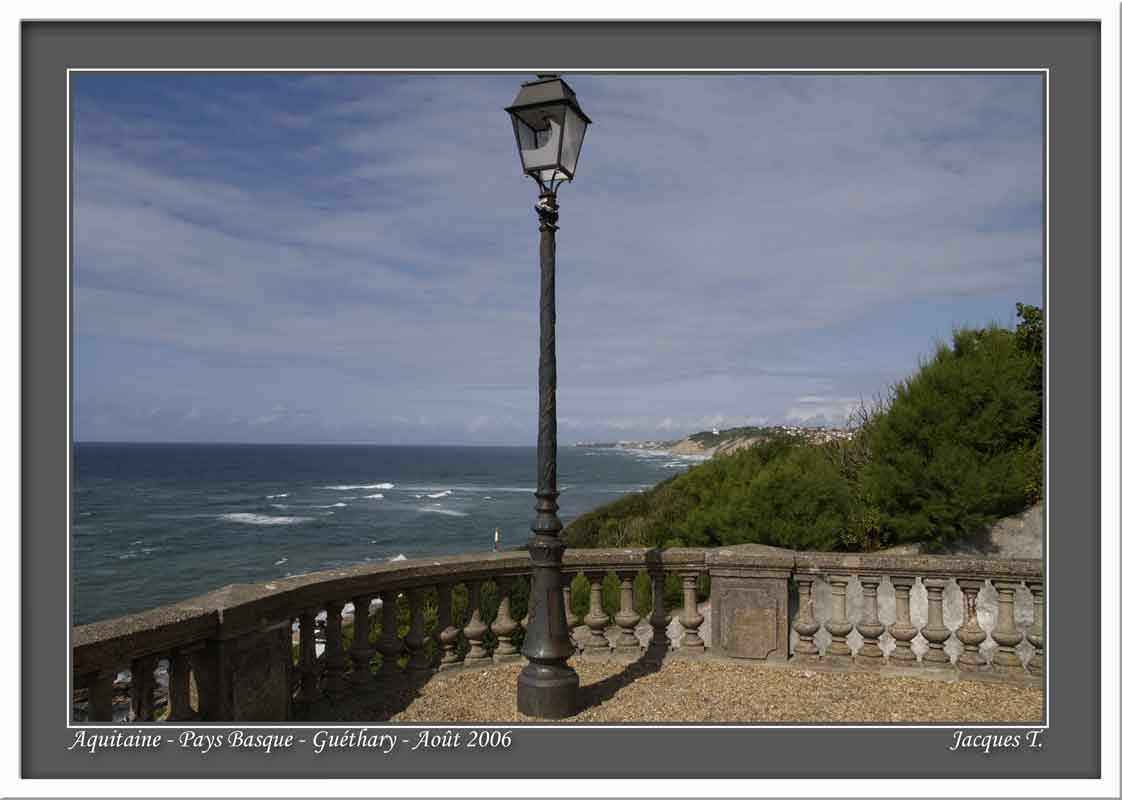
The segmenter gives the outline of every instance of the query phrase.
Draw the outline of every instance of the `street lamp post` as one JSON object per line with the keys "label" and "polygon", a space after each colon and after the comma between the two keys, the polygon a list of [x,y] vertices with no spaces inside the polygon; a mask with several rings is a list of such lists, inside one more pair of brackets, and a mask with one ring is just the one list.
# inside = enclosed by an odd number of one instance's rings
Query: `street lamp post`
{"label": "street lamp post", "polygon": [[518,710],[529,716],[556,719],[574,715],[579,709],[579,682],[575,670],[566,662],[573,652],[565,613],[561,568],[564,546],[560,536],[563,526],[557,514],[556,358],[555,353],[555,235],[558,217],[557,190],[562,182],[573,179],[589,118],[582,111],[571,88],[559,76],[550,74],[522,84],[513,104],[505,110],[510,114],[524,173],[534,178],[540,191],[536,209],[539,218],[541,287],[540,304],[539,405],[537,464],[536,515],[528,548],[533,567],[533,586],[529,604],[529,621],[521,653],[529,660],[518,679]]}

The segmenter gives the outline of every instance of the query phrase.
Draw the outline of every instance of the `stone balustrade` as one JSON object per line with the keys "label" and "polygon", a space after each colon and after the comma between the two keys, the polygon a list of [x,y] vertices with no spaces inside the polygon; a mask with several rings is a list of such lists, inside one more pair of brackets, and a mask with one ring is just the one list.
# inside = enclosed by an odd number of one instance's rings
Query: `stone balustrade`
{"label": "stone balustrade", "polygon": [[859,668],[921,668],[948,673],[1014,678],[1040,677],[1043,669],[1044,582],[1040,560],[935,556],[817,553],[794,553],[793,578],[797,588],[797,611],[790,640],[792,658],[805,663],[851,664]]}
{"label": "stone balustrade", "polygon": [[[515,618],[512,602],[518,587],[525,593],[532,567],[525,551],[515,551],[355,566],[253,585],[233,585],[187,601],[113,620],[76,627],[72,633],[75,719],[89,721],[257,721],[294,719],[310,708],[321,709],[439,672],[521,660],[517,645],[529,620]],[[579,658],[629,661],[643,657],[724,658],[809,667],[912,670],[916,673],[1038,681],[1044,662],[1044,586],[1040,562],[928,556],[890,556],[795,552],[754,544],[726,548],[568,550],[562,572],[566,618]],[[588,583],[588,610],[581,618],[573,611],[571,586],[578,574]],[[618,583],[618,610],[605,610],[603,586],[609,575]],[[667,583],[680,587],[681,608],[668,610]],[[708,609],[698,599],[703,577],[710,583]],[[650,596],[636,596],[640,584]],[[128,690],[127,714],[121,690]]]}

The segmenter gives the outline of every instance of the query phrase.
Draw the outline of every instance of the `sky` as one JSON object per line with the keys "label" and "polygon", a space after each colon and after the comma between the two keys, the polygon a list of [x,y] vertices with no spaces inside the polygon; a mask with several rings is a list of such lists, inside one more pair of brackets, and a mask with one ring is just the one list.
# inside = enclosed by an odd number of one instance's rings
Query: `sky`
{"label": "sky", "polygon": [[[72,349],[74,438],[79,441],[150,441],[530,445],[537,438],[538,274],[536,187],[521,171],[506,107],[529,75],[75,73],[73,77]],[[843,425],[859,402],[885,395],[959,326],[1015,325],[1015,303],[1042,304],[1042,82],[1038,75],[577,75],[565,76],[591,120],[574,182],[561,188],[557,257],[558,434],[561,442],[676,438],[699,430],[747,424]]]}

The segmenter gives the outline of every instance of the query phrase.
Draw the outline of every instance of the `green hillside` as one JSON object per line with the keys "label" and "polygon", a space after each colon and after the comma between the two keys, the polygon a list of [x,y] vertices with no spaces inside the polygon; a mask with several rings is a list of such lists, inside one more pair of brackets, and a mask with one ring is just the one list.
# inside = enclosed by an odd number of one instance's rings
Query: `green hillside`
{"label": "green hillside", "polygon": [[852,440],[816,445],[768,430],[769,439],[754,446],[700,464],[644,492],[629,495],[575,519],[565,530],[566,541],[573,547],[654,546],[710,546],[754,542],[797,549],[868,550],[906,542],[921,542],[931,547],[941,546],[1032,504],[1042,493],[1043,460],[1042,429],[1043,317],[1039,308],[1017,304],[1019,323],[1015,330],[996,327],[956,331],[951,343],[941,344],[917,372],[892,387],[886,402],[861,409],[863,423]]}
{"label": "green hillside", "polygon": [[705,449],[712,449],[725,442],[735,439],[753,437],[766,437],[775,436],[781,433],[777,428],[750,426],[745,426],[720,430],[715,433],[711,431],[704,431],[692,434],[687,438]]}

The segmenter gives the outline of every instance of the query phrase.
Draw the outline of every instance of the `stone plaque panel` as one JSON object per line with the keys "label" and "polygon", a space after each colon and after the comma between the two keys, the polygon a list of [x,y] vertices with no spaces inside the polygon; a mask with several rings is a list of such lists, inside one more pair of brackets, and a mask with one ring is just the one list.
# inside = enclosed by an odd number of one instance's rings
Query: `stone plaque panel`
{"label": "stone plaque panel", "polygon": [[727,655],[738,658],[763,659],[776,648],[776,602],[767,592],[754,589],[731,589],[724,592],[721,599],[721,613],[720,636],[721,647]]}
{"label": "stone plaque panel", "polygon": [[782,661],[787,659],[787,631],[788,625],[787,582],[786,575],[741,575],[724,573],[713,576],[712,639],[716,655],[739,659]]}

